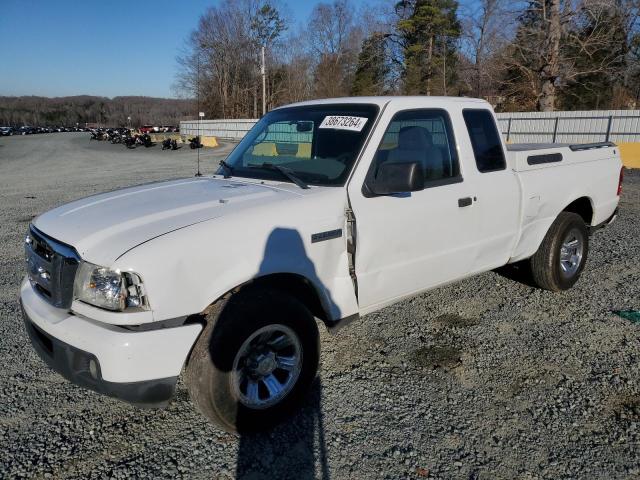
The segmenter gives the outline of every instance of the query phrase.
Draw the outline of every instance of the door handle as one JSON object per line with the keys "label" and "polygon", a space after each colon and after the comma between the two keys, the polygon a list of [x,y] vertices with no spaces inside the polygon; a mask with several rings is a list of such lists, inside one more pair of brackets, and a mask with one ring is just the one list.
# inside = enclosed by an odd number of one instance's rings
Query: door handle
{"label": "door handle", "polygon": [[470,197],[466,197],[458,199],[458,206],[461,208],[466,207],[472,205],[473,201],[474,200]]}

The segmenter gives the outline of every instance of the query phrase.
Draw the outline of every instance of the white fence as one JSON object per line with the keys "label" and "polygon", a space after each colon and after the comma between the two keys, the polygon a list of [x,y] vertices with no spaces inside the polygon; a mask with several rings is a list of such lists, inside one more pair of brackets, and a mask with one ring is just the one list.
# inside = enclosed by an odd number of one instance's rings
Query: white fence
{"label": "white fence", "polygon": [[635,142],[640,141],[640,110],[600,110],[594,111],[529,112],[501,113],[497,115],[502,133],[507,141],[511,143],[587,143],[607,141],[618,142]]}
{"label": "white fence", "polygon": [[[640,110],[601,110],[597,111],[528,112],[502,113],[497,115],[502,133],[509,143],[588,143],[604,141],[621,142],[640,142]],[[223,139],[240,140],[258,120],[252,119],[230,119],[222,120],[182,121],[180,125],[181,133],[191,136],[213,136]]]}
{"label": "white fence", "polygon": [[254,119],[220,119],[222,120],[180,121],[180,132],[188,136],[214,136],[223,139],[239,140],[250,130],[257,121]]}

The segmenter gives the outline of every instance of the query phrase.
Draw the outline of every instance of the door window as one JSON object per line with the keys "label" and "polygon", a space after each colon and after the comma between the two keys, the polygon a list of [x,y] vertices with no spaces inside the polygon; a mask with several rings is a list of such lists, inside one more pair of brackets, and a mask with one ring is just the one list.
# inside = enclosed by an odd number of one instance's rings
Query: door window
{"label": "door window", "polygon": [[419,162],[424,168],[426,187],[462,181],[460,174],[459,165],[451,124],[447,112],[439,109],[421,109],[399,112],[393,117],[384,135],[375,157],[370,174],[376,175],[380,166],[387,162],[402,163]]}
{"label": "door window", "polygon": [[463,114],[464,120],[467,127],[473,150],[477,167],[480,172],[488,172],[506,169],[506,164],[501,141],[493,116],[489,110],[483,109],[464,109]]}

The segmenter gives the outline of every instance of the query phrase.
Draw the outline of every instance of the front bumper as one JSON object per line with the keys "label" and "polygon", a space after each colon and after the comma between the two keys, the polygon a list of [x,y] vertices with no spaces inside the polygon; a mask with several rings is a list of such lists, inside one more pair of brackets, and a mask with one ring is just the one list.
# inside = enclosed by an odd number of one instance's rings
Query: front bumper
{"label": "front bumper", "polygon": [[35,350],[48,366],[73,383],[88,389],[141,406],[156,407],[165,406],[173,395],[178,376],[191,348],[202,328],[200,324],[189,324],[178,327],[136,332],[90,320],[51,306],[34,291],[26,279],[22,284],[20,300],[25,327]]}

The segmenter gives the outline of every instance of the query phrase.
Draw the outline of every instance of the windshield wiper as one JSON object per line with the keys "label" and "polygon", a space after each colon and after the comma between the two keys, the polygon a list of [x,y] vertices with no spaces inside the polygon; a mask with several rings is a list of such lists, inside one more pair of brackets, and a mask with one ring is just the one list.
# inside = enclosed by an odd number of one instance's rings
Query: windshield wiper
{"label": "windshield wiper", "polygon": [[233,175],[234,168],[230,165],[224,160],[220,160],[219,165],[227,169],[230,175],[225,175],[225,178],[228,178],[232,173]]}
{"label": "windshield wiper", "polygon": [[302,189],[309,189],[308,185],[298,177],[295,174],[292,170],[286,167],[280,165],[276,165],[271,163],[263,163],[259,165],[250,165],[247,167],[251,168],[266,169],[279,172],[285,177],[294,183]]}

